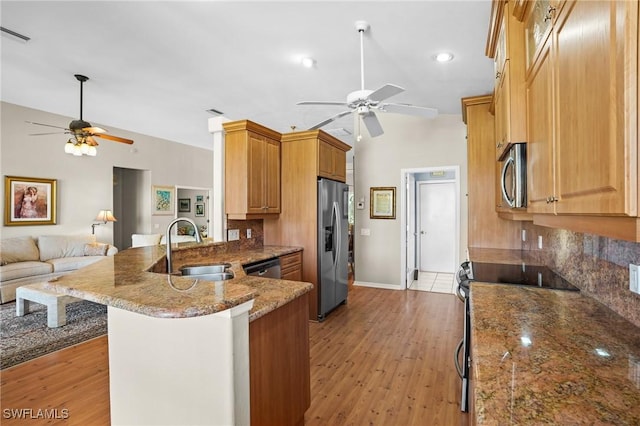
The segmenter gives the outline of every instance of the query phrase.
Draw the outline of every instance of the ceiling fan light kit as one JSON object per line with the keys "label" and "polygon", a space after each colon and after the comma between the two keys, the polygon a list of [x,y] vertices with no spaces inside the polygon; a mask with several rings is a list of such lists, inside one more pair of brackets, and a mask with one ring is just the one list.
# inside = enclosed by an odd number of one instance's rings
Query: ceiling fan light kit
{"label": "ceiling fan light kit", "polygon": [[[348,94],[345,102],[321,101],[308,101],[298,102],[297,105],[332,105],[345,106],[350,109],[339,113],[313,126],[309,130],[318,129],[344,116],[354,113],[360,116],[371,137],[375,137],[385,133],[374,111],[404,114],[432,118],[438,115],[437,109],[423,107],[400,103],[387,103],[383,101],[404,91],[402,87],[388,83],[375,90],[365,89],[364,78],[364,33],[370,29],[370,23],[360,20],[355,22],[355,27],[360,36],[360,60],[361,88]],[[357,141],[361,140],[360,132],[358,132]]]}
{"label": "ceiling fan light kit", "polygon": [[[80,156],[84,155],[91,156],[96,156],[98,144],[94,138],[97,137],[117,142],[128,144],[133,144],[133,140],[110,135],[106,134],[107,130],[97,127],[92,126],[89,122],[83,120],[83,85],[89,78],[83,75],[75,74],[75,78],[80,82],[80,119],[71,121],[68,128],[33,122],[27,122],[32,124],[56,128],[64,130],[64,133],[73,135],[67,142],[64,147],[64,152],[76,156]],[[52,133],[31,134],[34,135],[46,135]]]}

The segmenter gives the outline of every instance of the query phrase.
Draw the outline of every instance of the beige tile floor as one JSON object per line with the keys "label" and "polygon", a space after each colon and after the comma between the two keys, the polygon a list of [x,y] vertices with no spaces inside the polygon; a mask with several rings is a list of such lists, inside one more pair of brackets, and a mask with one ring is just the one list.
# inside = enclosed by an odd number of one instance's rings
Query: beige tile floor
{"label": "beige tile floor", "polygon": [[457,283],[455,279],[455,274],[451,273],[429,272],[424,272],[420,271],[418,276],[418,280],[413,281],[408,287],[409,290],[414,290],[444,293],[450,293],[455,294],[455,290],[457,287]]}

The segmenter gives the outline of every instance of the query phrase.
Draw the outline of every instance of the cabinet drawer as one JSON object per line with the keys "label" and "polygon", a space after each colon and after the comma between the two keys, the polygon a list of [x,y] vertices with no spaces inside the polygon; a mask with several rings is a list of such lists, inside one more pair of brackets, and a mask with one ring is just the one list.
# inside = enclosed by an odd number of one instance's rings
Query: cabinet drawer
{"label": "cabinet drawer", "polygon": [[281,269],[284,270],[292,266],[298,265],[302,263],[302,252],[300,251],[298,252],[282,256],[281,255],[280,260]]}

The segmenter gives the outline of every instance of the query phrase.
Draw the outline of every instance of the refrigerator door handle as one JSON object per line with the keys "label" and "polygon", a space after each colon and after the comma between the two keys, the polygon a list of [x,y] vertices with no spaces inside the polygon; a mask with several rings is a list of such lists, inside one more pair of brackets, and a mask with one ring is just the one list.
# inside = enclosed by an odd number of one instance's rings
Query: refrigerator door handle
{"label": "refrigerator door handle", "polygon": [[332,237],[334,241],[332,256],[333,254],[333,264],[335,269],[338,260],[340,256],[340,240],[338,239],[341,234],[340,224],[339,207],[338,203],[334,202],[333,206],[332,223]]}

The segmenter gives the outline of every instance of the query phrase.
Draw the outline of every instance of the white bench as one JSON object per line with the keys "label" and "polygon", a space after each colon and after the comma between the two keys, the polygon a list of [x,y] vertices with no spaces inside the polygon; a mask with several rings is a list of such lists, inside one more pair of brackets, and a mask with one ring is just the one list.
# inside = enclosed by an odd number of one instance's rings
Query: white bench
{"label": "white bench", "polygon": [[16,316],[22,316],[29,313],[29,302],[35,302],[47,306],[47,323],[48,327],[53,328],[62,326],[66,324],[66,304],[81,301],[81,299],[66,295],[53,292],[44,288],[45,283],[39,283],[18,287],[16,290]]}

